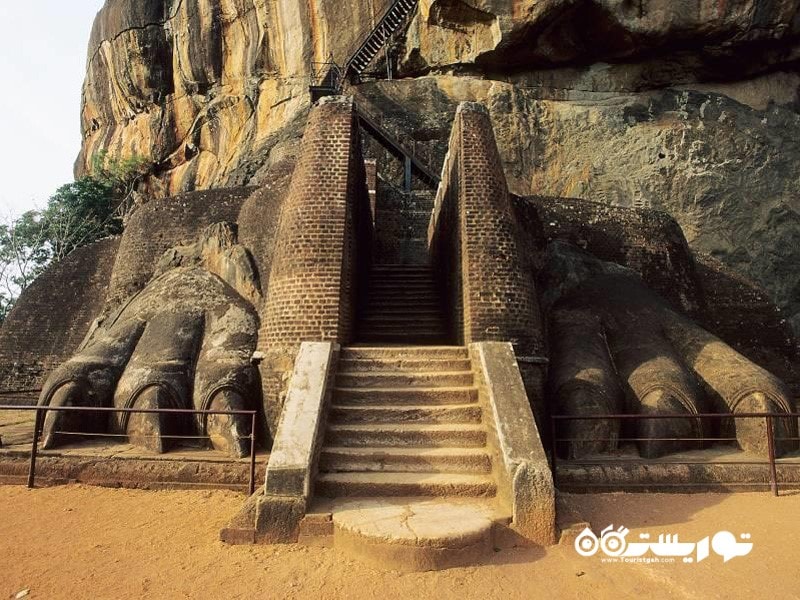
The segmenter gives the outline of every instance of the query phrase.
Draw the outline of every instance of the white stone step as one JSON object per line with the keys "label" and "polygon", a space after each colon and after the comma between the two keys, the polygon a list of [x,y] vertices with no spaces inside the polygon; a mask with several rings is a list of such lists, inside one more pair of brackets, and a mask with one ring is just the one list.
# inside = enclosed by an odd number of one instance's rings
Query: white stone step
{"label": "white stone step", "polygon": [[482,420],[482,407],[477,403],[462,405],[427,405],[421,406],[407,405],[403,406],[367,405],[332,406],[330,410],[329,421],[334,424],[365,424],[369,423],[378,424],[398,424],[402,423],[417,424],[479,424]]}
{"label": "white stone step", "polygon": [[468,359],[469,355],[466,347],[450,346],[355,346],[343,348],[340,357],[345,360],[360,359],[436,359],[441,360]]}
{"label": "white stone step", "polygon": [[364,447],[370,446],[375,447],[451,447],[482,448],[486,446],[487,434],[483,426],[472,424],[372,424],[330,424],[327,429],[325,444],[333,446]]}
{"label": "white stone step", "polygon": [[387,473],[323,473],[318,476],[316,482],[316,493],[321,496],[337,498],[351,496],[377,497],[394,496],[439,496],[493,497],[496,493],[496,485],[490,476],[475,474],[427,473],[403,473],[395,472]]}
{"label": "white stone step", "polygon": [[491,458],[485,448],[397,448],[363,447],[358,448],[327,446],[322,449],[319,468],[321,472],[439,472],[462,473],[491,473]]}
{"label": "white stone step", "polygon": [[474,383],[474,374],[470,371],[440,372],[381,371],[361,372],[344,372],[340,370],[336,378],[337,386],[341,388],[394,388],[409,387],[422,388],[445,387],[471,387]]}
{"label": "white stone step", "polygon": [[339,362],[339,373],[351,373],[376,371],[381,372],[391,371],[398,372],[444,372],[467,371],[471,370],[471,361],[467,359],[420,359],[388,358],[376,358],[372,359],[346,359]]}
{"label": "white stone step", "polygon": [[[410,572],[437,570],[484,563],[494,554],[496,533],[508,519],[501,517],[490,500],[458,498],[439,499],[407,498],[361,499],[354,498],[334,501],[340,506],[332,512],[335,548],[378,569],[389,569]],[[434,590],[421,596],[436,595]]]}
{"label": "white stone step", "polygon": [[478,391],[476,387],[423,387],[415,388],[409,387],[387,388],[342,388],[336,387],[334,391],[334,403],[338,405],[367,404],[415,404],[419,405],[428,404],[465,404],[478,401]]}

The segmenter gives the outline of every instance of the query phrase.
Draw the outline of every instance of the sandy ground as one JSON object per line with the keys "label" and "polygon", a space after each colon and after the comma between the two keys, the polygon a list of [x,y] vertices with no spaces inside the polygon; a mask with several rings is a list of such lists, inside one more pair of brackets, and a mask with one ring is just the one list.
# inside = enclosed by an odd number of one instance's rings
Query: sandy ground
{"label": "sandy ground", "polygon": [[679,534],[682,541],[697,541],[720,530],[752,534],[753,552],[725,563],[716,554],[699,564],[605,564],[598,557],[580,558],[572,547],[560,546],[547,549],[519,549],[496,552],[484,566],[430,573],[408,574],[377,571],[347,558],[333,549],[292,546],[264,547],[228,547],[218,541],[218,530],[243,502],[244,496],[231,492],[154,492],[74,486],[32,490],[8,485],[0,488],[0,598],[14,598],[21,590],[31,590],[26,598],[374,598],[378,599],[557,598],[800,598],[800,523],[800,494],[774,498],[766,494],[712,495],[611,494],[561,497],[561,515],[581,515],[599,530],[611,523],[632,528],[627,541],[636,541],[640,532]]}

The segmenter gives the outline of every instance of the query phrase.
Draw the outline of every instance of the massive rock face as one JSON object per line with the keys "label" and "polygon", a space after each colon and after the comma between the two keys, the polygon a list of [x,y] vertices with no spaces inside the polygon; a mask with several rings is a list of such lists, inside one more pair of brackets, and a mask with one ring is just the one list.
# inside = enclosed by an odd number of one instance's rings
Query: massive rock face
{"label": "massive rock face", "polygon": [[[644,61],[660,57],[671,62],[687,61],[693,54],[695,64],[704,60],[711,62],[737,57],[738,75],[742,74],[742,61],[737,49],[754,44],[770,52],[770,62],[796,59],[796,49],[781,43],[790,40],[800,32],[797,0],[431,0],[421,3],[421,10],[408,38],[406,58],[415,58],[418,65],[430,68],[474,64],[503,71],[562,66],[590,65],[602,61]],[[751,56],[750,63],[755,70],[764,68],[763,59]]]}
{"label": "massive rock face", "polygon": [[[800,201],[798,195],[800,116],[798,61],[800,50],[800,0],[421,0],[419,10],[393,48],[400,80],[359,85],[358,92],[386,117],[386,123],[416,145],[438,170],[457,101],[478,100],[489,106],[512,192],[585,197],[618,205],[664,208],[680,222],[694,250],[712,255],[766,286],[800,329],[800,276],[794,266],[800,259]],[[389,0],[108,0],[96,21],[90,46],[82,116],[84,144],[76,166],[80,174],[100,148],[119,154],[140,153],[154,164],[147,192],[162,196],[182,191],[261,182],[269,167],[295,154],[310,99],[307,92],[312,63],[332,56],[341,63],[387,6]]]}

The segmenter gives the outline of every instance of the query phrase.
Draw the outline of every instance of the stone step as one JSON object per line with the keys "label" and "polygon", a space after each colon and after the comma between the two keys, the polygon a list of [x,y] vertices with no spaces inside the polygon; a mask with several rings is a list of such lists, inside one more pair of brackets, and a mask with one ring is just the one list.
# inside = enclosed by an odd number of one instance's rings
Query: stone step
{"label": "stone step", "polygon": [[394,324],[398,323],[407,325],[412,324],[437,325],[444,322],[443,315],[438,311],[417,312],[408,310],[404,312],[369,312],[364,314],[360,321],[363,324],[371,324],[380,325],[388,323]]}
{"label": "stone step", "polygon": [[373,279],[369,284],[367,289],[373,291],[393,291],[397,290],[406,291],[423,291],[438,292],[438,287],[434,281],[424,280],[399,279],[397,280],[377,280]]}
{"label": "stone step", "polygon": [[372,287],[368,288],[365,297],[368,301],[379,301],[397,299],[401,298],[405,300],[431,302],[431,301],[440,302],[440,297],[439,293],[436,289],[419,287],[413,288],[406,286],[399,286],[395,287],[390,287],[378,288]]}
{"label": "stone step", "polygon": [[438,295],[430,294],[426,297],[416,296],[413,297],[405,294],[395,294],[393,293],[380,296],[369,294],[364,298],[361,306],[366,309],[379,314],[384,309],[406,308],[411,309],[415,312],[422,312],[432,310],[436,310],[442,313],[442,307]]}
{"label": "stone step", "polygon": [[449,336],[441,333],[412,332],[396,333],[373,333],[366,332],[359,335],[359,341],[363,343],[386,344],[399,344],[436,345],[446,343]]}
{"label": "stone step", "polygon": [[370,284],[393,285],[401,285],[405,283],[424,286],[437,287],[439,282],[432,273],[428,274],[419,273],[415,274],[399,273],[394,274],[382,273],[371,273],[369,280]]}
{"label": "stone step", "polygon": [[420,288],[418,289],[410,289],[403,287],[397,288],[384,288],[380,289],[368,288],[365,297],[368,300],[378,301],[378,302],[402,299],[407,302],[418,303],[423,305],[431,302],[440,303],[440,296],[437,290]]}
{"label": "stone step", "polygon": [[431,571],[471,565],[486,564],[494,553],[495,535],[501,519],[489,499],[445,498],[382,498],[364,499],[339,499],[334,502],[351,502],[353,506],[345,506],[333,511],[334,537],[337,550],[365,562],[375,568],[383,570],[391,569],[406,572]]}
{"label": "stone step", "polygon": [[377,360],[383,360],[387,359],[394,360],[460,360],[469,359],[469,354],[466,347],[454,346],[387,346],[383,347],[373,346],[356,346],[343,347],[340,356],[341,360]]}
{"label": "stone step", "polygon": [[402,269],[382,269],[376,265],[370,273],[371,280],[384,280],[388,281],[409,280],[432,281],[436,281],[435,274],[431,270],[421,269],[413,267]]}
{"label": "stone step", "polygon": [[368,288],[367,295],[368,300],[389,300],[398,298],[402,298],[408,301],[439,301],[439,296],[438,291],[434,289],[420,288],[410,288],[403,286],[399,286],[395,288],[380,288],[382,289]]}
{"label": "stone step", "polygon": [[406,273],[398,272],[376,273],[373,271],[370,275],[370,283],[400,284],[405,282],[430,285],[435,285],[438,283],[433,273],[429,272]]}
{"label": "stone step", "polygon": [[408,405],[445,404],[467,404],[478,401],[478,391],[476,387],[408,388],[370,388],[366,389],[354,388],[338,388],[334,389],[334,403],[338,405],[369,404],[395,405],[399,404]]}
{"label": "stone step", "polygon": [[344,388],[361,388],[368,387],[373,388],[422,387],[465,387],[472,386],[474,382],[474,374],[470,371],[442,372],[413,372],[381,371],[349,373],[340,368],[336,381],[337,387]]}
{"label": "stone step", "polygon": [[376,497],[399,496],[436,496],[493,497],[496,493],[496,484],[489,476],[477,474],[424,473],[389,473],[325,473],[318,476],[316,483],[316,491],[320,496],[335,497],[350,497],[357,496]]}
{"label": "stone step", "polygon": [[400,305],[392,308],[384,308],[377,310],[372,307],[365,307],[360,316],[360,322],[367,323],[376,320],[386,320],[390,319],[405,322],[430,321],[447,322],[440,309],[436,306],[432,306],[423,310],[416,309],[405,305]]}
{"label": "stone step", "polygon": [[332,424],[327,427],[326,445],[357,447],[373,446],[378,447],[439,447],[443,446],[473,448],[486,447],[487,435],[485,430],[481,425],[467,424],[418,425],[414,424],[366,424],[362,425],[350,424]]}
{"label": "stone step", "polygon": [[490,473],[492,468],[491,459],[485,449],[461,448],[427,448],[335,447],[329,446],[322,449],[320,460],[320,471],[325,472],[440,472],[463,473]]}
{"label": "stone step", "polygon": [[396,372],[441,372],[470,371],[472,362],[468,359],[443,359],[423,358],[419,359],[413,358],[363,358],[361,359],[344,359],[339,361],[339,373],[371,372],[369,371],[384,372],[389,371]]}
{"label": "stone step", "polygon": [[399,278],[396,280],[371,280],[365,289],[372,291],[393,291],[398,290],[412,292],[429,292],[438,293],[439,288],[435,281],[431,280],[415,280],[403,278]]}
{"label": "stone step", "polygon": [[422,275],[433,276],[434,272],[433,268],[427,265],[392,264],[385,264],[372,265],[371,273],[373,275],[386,275],[393,276],[401,274],[406,275]]}
{"label": "stone step", "polygon": [[462,405],[444,405],[432,406],[428,405],[418,406],[412,405],[398,406],[376,405],[340,406],[336,405],[330,408],[330,422],[339,424],[348,423],[356,424],[361,423],[379,423],[383,424],[400,423],[433,424],[455,423],[459,424],[478,423],[482,422],[482,409],[478,403]]}
{"label": "stone step", "polygon": [[385,317],[378,319],[374,319],[368,322],[360,321],[361,329],[368,331],[373,330],[381,331],[386,329],[390,333],[395,333],[397,329],[402,332],[405,329],[412,329],[415,331],[437,330],[443,327],[444,319],[438,319],[428,322],[417,321],[416,322],[398,318]]}
{"label": "stone step", "polygon": [[364,314],[397,314],[395,313],[415,315],[419,314],[434,313],[438,315],[442,314],[441,304],[437,301],[421,302],[408,302],[398,299],[385,299],[380,301],[375,301],[363,304],[362,309]]}
{"label": "stone step", "polygon": [[436,327],[415,326],[399,324],[391,324],[387,323],[379,326],[359,326],[358,330],[362,338],[367,337],[373,339],[387,337],[400,340],[407,339],[412,342],[417,338],[421,341],[430,341],[434,339],[446,337],[447,331],[443,325]]}

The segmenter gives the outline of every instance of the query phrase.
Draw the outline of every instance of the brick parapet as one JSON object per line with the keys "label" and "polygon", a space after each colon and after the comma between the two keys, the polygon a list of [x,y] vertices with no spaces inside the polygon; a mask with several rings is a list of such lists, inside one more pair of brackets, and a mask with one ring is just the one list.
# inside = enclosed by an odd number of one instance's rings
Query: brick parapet
{"label": "brick parapet", "polygon": [[443,288],[453,320],[453,332],[458,342],[511,341],[520,355],[537,355],[543,352],[543,334],[534,281],[534,275],[513,208],[489,116],[484,106],[472,103],[462,103],[457,112],[429,230],[429,246],[435,267],[444,281]]}
{"label": "brick parapet", "polygon": [[305,341],[328,341],[348,343],[352,328],[351,320],[339,302],[351,303],[354,292],[351,282],[355,272],[352,262],[356,254],[356,229],[359,219],[353,204],[362,204],[366,196],[363,161],[358,159],[358,133],[351,99],[327,98],[311,112],[305,133],[301,152],[279,220],[276,248],[271,270],[269,296],[263,317],[260,344],[265,346],[295,344]]}
{"label": "brick parapet", "polygon": [[264,357],[261,368],[263,394],[270,429],[274,434],[295,357],[303,341],[346,344],[352,341],[358,292],[369,270],[373,222],[366,182],[366,175],[352,99],[333,97],[323,99],[310,113],[297,163],[279,217],[267,297],[262,315],[258,346]]}

